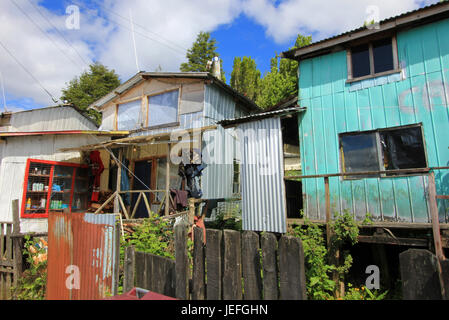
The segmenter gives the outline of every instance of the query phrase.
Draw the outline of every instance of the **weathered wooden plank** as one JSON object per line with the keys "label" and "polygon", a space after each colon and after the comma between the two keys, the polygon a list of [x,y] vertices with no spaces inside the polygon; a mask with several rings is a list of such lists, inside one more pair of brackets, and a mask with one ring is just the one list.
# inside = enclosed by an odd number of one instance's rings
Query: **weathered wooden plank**
{"label": "weathered wooden plank", "polygon": [[134,288],[135,273],[136,263],[135,252],[135,248],[134,246],[130,246],[126,248],[125,247],[124,268],[124,269],[123,292],[127,292]]}
{"label": "weathered wooden plank", "polygon": [[280,276],[279,274],[280,282],[280,300],[306,300],[306,283],[305,276],[304,257],[302,244],[299,238],[288,236],[282,236],[279,242],[279,266]]}
{"label": "weathered wooden plank", "polygon": [[260,300],[262,292],[261,265],[261,260],[259,238],[258,234],[252,231],[244,231],[242,235],[242,247],[241,251],[242,257],[242,269],[244,288],[244,300]]}
{"label": "weathered wooden plank", "polygon": [[431,217],[432,227],[434,242],[435,252],[439,260],[444,260],[445,258],[442,245],[439,221],[438,207],[436,199],[436,194],[435,177],[434,172],[430,172],[428,178],[428,182],[429,204],[429,209]]}
{"label": "weathered wooden plank", "polygon": [[276,236],[272,233],[264,233],[261,237],[262,260],[263,272],[263,299],[268,300],[277,300],[279,296],[278,279],[277,254],[277,241]]}
{"label": "weathered wooden plank", "polygon": [[5,239],[5,224],[1,223],[0,224],[0,260],[3,260],[4,253]]}
{"label": "weathered wooden plank", "polygon": [[[14,270],[13,285],[16,286],[18,281],[22,274],[23,270],[22,254],[23,242],[24,239],[21,237],[15,237],[12,239],[13,243],[13,252]],[[13,225],[13,235],[20,235],[20,229],[19,206],[19,201],[16,199],[12,201]]]}
{"label": "weathered wooden plank", "polygon": [[206,265],[207,285],[206,296],[207,300],[221,300],[222,296],[222,250],[223,232],[220,230],[208,229],[206,233]]}
{"label": "weathered wooden plank", "polygon": [[192,291],[192,300],[205,300],[205,259],[204,252],[205,250],[203,238],[203,228],[193,228],[194,236],[193,261],[193,275],[192,282],[193,286]]}
{"label": "weathered wooden plank", "polygon": [[12,241],[11,237],[12,233],[12,226],[11,224],[7,224],[6,227],[6,242],[5,259],[8,261],[12,261]]}
{"label": "weathered wooden plank", "polygon": [[154,271],[153,266],[153,261],[152,257],[150,253],[144,253],[145,259],[145,276],[144,281],[145,289],[150,290],[151,290],[152,292],[154,283],[153,282]]}
{"label": "weathered wooden plank", "polygon": [[146,264],[145,253],[143,252],[136,251],[135,254],[135,270],[136,274],[135,275],[135,279],[136,287],[147,289],[146,281],[146,277],[147,269]]}
{"label": "weathered wooden plank", "polygon": [[189,270],[187,250],[187,230],[185,225],[181,223],[175,227],[175,255],[176,283],[176,298],[180,299],[185,300],[189,299]]}
{"label": "weathered wooden plank", "polygon": [[441,300],[442,298],[440,283],[437,257],[428,250],[420,249],[410,249],[399,254],[403,300]]}
{"label": "weathered wooden plank", "polygon": [[240,232],[233,230],[224,230],[223,233],[224,253],[223,270],[223,300],[242,300],[242,286],[241,263],[241,243]]}
{"label": "weathered wooden plank", "polygon": [[155,255],[147,253],[147,265],[150,264],[152,271],[150,277],[150,282],[149,290],[172,297],[176,295],[175,286],[175,262],[168,258]]}
{"label": "weathered wooden plank", "polygon": [[443,299],[445,300],[449,300],[449,260],[447,259],[445,260],[440,261],[441,271],[442,277],[442,281],[444,288],[444,294]]}

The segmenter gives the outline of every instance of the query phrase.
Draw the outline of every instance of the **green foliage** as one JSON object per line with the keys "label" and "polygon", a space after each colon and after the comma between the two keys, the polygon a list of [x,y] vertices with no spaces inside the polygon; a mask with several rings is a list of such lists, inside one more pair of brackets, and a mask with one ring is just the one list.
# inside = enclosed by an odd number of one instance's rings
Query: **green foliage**
{"label": "green foliage", "polygon": [[125,234],[125,240],[121,249],[123,248],[123,253],[125,247],[133,245],[137,251],[146,252],[169,258],[174,258],[174,233],[172,223],[169,221],[164,219],[156,213],[151,213],[149,218],[143,219],[142,223],[137,225],[133,233],[129,234]]}
{"label": "green foliage", "polygon": [[87,109],[89,105],[110,92],[120,85],[120,81],[118,76],[114,70],[110,70],[105,66],[97,62],[89,66],[89,70],[84,72],[78,77],[73,78],[62,91],[61,101],[66,101],[65,100],[74,105],[83,111],[99,125],[101,121],[101,114],[95,110]]}
{"label": "green foliage", "polygon": [[253,101],[257,100],[260,89],[259,87],[261,79],[261,72],[257,68],[255,60],[250,57],[242,57],[244,58],[238,57],[234,58],[233,70],[231,74],[231,78],[230,83],[231,87],[235,89],[244,95],[248,98]]}
{"label": "green foliage", "polygon": [[[303,246],[306,267],[307,293],[310,299],[317,300],[330,300],[335,299],[338,288],[338,283],[334,280],[333,273],[340,282],[349,271],[353,263],[353,259],[348,250],[343,251],[340,260],[333,259],[336,250],[342,250],[344,245],[353,245],[357,243],[359,232],[359,226],[353,218],[349,211],[345,210],[343,214],[337,213],[334,216],[334,220],[330,225],[332,237],[331,240],[331,246],[333,250],[326,249],[325,230],[319,225],[306,220],[304,225],[295,227],[291,232],[291,234],[301,239]],[[366,287],[354,288],[348,282],[345,296],[339,300],[377,300],[384,299],[388,292],[370,291]]]}
{"label": "green foliage", "polygon": [[[208,72],[207,67],[207,62],[212,60],[216,56],[220,56],[217,52],[216,41],[214,38],[211,38],[210,32],[200,32],[197,36],[196,40],[188,51],[186,55],[188,62],[182,63],[180,66],[180,71],[185,72]],[[223,81],[226,81],[224,76],[224,72],[222,68],[221,69],[221,77]],[[221,61],[221,67],[224,64]]]}
{"label": "green foliage", "polygon": [[[19,278],[16,286],[12,288],[12,295],[13,299],[22,300],[45,300],[47,277],[47,260],[35,263],[36,258],[40,255],[46,253],[45,249],[35,246],[36,242],[33,238],[27,235],[25,238],[25,248],[22,252],[26,258],[27,265],[29,265],[29,268],[23,272],[22,277]],[[30,251],[29,247],[33,247],[37,250]]]}
{"label": "green foliage", "polygon": [[[271,66],[270,71],[264,75],[260,83],[260,93],[255,101],[261,108],[268,108],[293,95],[298,94],[298,62],[290,59],[282,59],[277,55],[271,59]],[[311,43],[312,41],[311,35],[306,37],[299,34],[295,42],[294,46],[290,49],[303,47]]]}

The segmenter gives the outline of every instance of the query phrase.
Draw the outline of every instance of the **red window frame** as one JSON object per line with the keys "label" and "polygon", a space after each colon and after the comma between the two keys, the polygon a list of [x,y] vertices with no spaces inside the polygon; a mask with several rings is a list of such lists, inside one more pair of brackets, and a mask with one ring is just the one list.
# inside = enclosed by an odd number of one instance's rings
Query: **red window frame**
{"label": "red window frame", "polygon": [[[54,174],[54,170],[55,166],[73,167],[72,179],[70,193],[70,200],[68,208],[70,213],[72,212],[72,204],[74,191],[74,187],[76,178],[77,168],[88,168],[88,165],[65,162],[52,161],[36,159],[29,158],[27,161],[25,171],[25,176],[23,186],[23,191],[21,213],[21,218],[48,218],[49,212],[60,210],[58,209],[50,209],[50,200],[52,192]],[[30,169],[31,163],[47,164],[51,166],[49,177],[48,190],[46,196],[46,204],[45,213],[35,213],[29,214],[25,212],[27,200],[27,194],[29,190],[27,190],[28,185],[30,176]]]}

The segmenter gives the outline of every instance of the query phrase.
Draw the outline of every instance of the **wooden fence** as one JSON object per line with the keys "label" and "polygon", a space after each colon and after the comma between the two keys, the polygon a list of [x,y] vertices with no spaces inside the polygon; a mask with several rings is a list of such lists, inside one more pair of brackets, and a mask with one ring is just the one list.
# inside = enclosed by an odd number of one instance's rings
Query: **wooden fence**
{"label": "wooden fence", "polygon": [[17,280],[21,276],[22,270],[22,255],[23,237],[20,233],[19,211],[18,200],[13,200],[12,204],[13,214],[13,222],[0,222],[0,300],[6,300],[11,298],[11,288],[17,284]]}
{"label": "wooden fence", "polygon": [[128,291],[135,286],[185,300],[257,300],[261,299],[272,300],[306,300],[304,257],[302,243],[298,238],[283,236],[278,240],[275,234],[269,233],[258,234],[251,231],[240,232],[231,230],[219,230],[207,229],[205,243],[202,228],[194,228],[194,244],[191,260],[187,251],[187,230],[185,226],[176,226],[175,231],[175,260],[160,257],[147,253],[137,252],[131,247],[125,251],[124,278],[124,292]]}

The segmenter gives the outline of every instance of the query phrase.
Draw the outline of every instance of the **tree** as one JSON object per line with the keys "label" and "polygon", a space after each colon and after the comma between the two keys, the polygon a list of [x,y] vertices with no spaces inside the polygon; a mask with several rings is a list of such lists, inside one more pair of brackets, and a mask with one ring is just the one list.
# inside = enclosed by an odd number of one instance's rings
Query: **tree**
{"label": "tree", "polygon": [[88,71],[83,72],[80,76],[73,79],[67,84],[67,87],[62,90],[61,100],[70,103],[74,105],[83,111],[99,125],[101,121],[101,114],[95,110],[87,109],[89,105],[107,94],[120,85],[120,81],[118,76],[114,70],[110,70],[105,66],[97,62],[90,65]]}
{"label": "tree", "polygon": [[[182,63],[179,69],[183,72],[208,72],[207,67],[207,62],[212,60],[216,56],[220,56],[217,52],[216,41],[213,37],[212,39],[209,32],[200,32],[197,36],[196,40],[188,51],[186,55],[188,62]],[[223,64],[220,58],[221,70],[221,77],[223,81],[225,81],[224,72],[222,66]]]}
{"label": "tree", "polygon": [[234,57],[233,69],[230,82],[231,87],[235,89],[244,95],[255,102],[258,97],[260,89],[259,87],[261,80],[261,72],[258,70],[254,59],[245,56],[244,58],[238,57]]}
{"label": "tree", "polygon": [[[282,59],[277,55],[271,59],[271,65],[270,72],[265,74],[261,81],[260,88],[260,95],[257,97],[256,102],[260,107],[265,108],[272,106],[285,99],[293,95],[298,94],[298,62],[290,59]],[[311,36],[305,37],[299,34],[295,42],[294,46],[289,49],[304,47],[312,42]]]}

